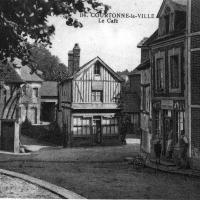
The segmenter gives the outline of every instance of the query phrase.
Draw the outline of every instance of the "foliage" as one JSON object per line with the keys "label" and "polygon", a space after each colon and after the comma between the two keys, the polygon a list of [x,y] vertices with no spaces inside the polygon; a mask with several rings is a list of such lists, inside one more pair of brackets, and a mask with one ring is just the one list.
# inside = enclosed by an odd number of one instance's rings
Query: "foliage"
{"label": "foliage", "polygon": [[48,50],[43,46],[39,46],[41,47],[35,47],[31,49],[31,60],[33,60],[36,65],[37,70],[43,71],[41,76],[44,80],[49,81],[59,81],[67,77],[68,75],[68,73],[67,66],[66,66],[59,61],[58,57],[55,56],[51,54],[49,50]]}
{"label": "foliage", "polygon": [[30,51],[28,43],[28,39],[32,39],[33,42],[42,44],[47,45],[51,45],[51,40],[50,36],[54,34],[55,28],[53,25],[49,25],[47,19],[48,16],[59,16],[63,17],[66,21],[66,25],[73,26],[77,28],[83,26],[80,22],[73,17],[75,13],[82,12],[87,13],[92,11],[101,12],[106,12],[110,8],[105,5],[94,0],[1,0],[0,3],[0,60],[3,60],[5,62],[9,59],[13,60],[16,57],[22,60],[22,64],[28,64],[30,57]]}

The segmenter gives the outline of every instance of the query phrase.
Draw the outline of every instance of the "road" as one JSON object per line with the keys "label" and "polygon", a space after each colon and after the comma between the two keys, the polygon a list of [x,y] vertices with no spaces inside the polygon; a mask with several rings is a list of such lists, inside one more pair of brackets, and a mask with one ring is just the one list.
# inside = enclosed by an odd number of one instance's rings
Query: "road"
{"label": "road", "polygon": [[139,171],[133,168],[133,166],[124,161],[125,157],[133,156],[137,154],[139,150],[139,145],[134,144],[115,147],[100,147],[63,149],[61,148],[53,148],[45,149],[31,155],[27,156],[0,155],[0,168],[4,168],[10,170],[30,175],[34,177],[42,179],[75,192],[87,198],[121,199],[119,198],[144,199],[200,199],[200,180],[177,175],[168,174],[160,172],[155,173],[155,170],[146,168]]}

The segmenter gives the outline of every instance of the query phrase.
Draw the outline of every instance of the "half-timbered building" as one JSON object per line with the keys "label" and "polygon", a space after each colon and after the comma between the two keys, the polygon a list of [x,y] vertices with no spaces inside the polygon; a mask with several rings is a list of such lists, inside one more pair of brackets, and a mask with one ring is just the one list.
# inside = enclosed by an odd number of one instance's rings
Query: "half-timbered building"
{"label": "half-timbered building", "polygon": [[20,145],[19,141],[20,133],[20,129],[19,122],[20,118],[19,113],[19,109],[21,93],[21,87],[20,87],[24,82],[20,77],[11,64],[4,64],[0,63],[0,71],[1,69],[0,76],[0,123],[0,150],[9,151],[19,153],[19,149]]}
{"label": "half-timbered building", "polygon": [[80,50],[78,44],[75,44],[73,51],[69,51],[68,57],[69,61],[68,65],[71,76],[59,84],[59,101],[58,105],[59,113],[58,122],[64,133],[64,145],[72,145],[93,144],[91,145],[100,144],[112,144],[119,141],[119,119],[118,117],[120,112],[119,101],[122,80],[120,76],[115,73],[103,60],[97,57],[80,67],[79,68]]}

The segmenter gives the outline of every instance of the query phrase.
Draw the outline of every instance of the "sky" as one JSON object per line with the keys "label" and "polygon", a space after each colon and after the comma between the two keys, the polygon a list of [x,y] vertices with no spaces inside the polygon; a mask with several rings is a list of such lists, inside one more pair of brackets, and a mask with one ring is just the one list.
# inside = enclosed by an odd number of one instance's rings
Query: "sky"
{"label": "sky", "polygon": [[143,14],[149,15],[154,14],[154,18],[131,18],[125,19],[119,18],[117,23],[108,23],[106,18],[103,23],[99,23],[99,18],[88,15],[88,17],[80,17],[80,15],[76,16],[79,21],[83,23],[83,28],[75,28],[67,26],[62,18],[58,17],[49,17],[49,23],[54,24],[56,29],[55,34],[52,38],[52,47],[50,50],[52,54],[58,56],[61,62],[68,65],[68,51],[72,50],[75,43],[79,43],[81,49],[80,66],[97,56],[104,60],[108,65],[116,71],[122,71],[126,69],[133,70],[140,62],[140,49],[137,48],[137,44],[145,37],[149,37],[158,27],[158,20],[156,16],[163,0],[98,0],[112,6],[108,13],[127,13],[136,15]]}

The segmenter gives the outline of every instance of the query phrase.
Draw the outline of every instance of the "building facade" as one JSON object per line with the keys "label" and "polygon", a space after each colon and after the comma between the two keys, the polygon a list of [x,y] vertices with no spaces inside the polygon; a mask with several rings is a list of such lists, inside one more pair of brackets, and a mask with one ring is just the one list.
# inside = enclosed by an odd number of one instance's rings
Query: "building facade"
{"label": "building facade", "polygon": [[120,96],[122,79],[105,63],[98,57],[93,59],[81,67],[79,67],[80,49],[77,43],[72,51],[69,54],[69,62],[68,66],[72,76],[59,84],[59,101],[58,105],[59,113],[58,122],[63,131],[65,137],[64,145],[72,146],[86,144],[92,144],[92,145],[119,142],[119,118],[118,118],[120,111],[118,100]]}
{"label": "building facade", "polygon": [[40,99],[41,97],[40,92],[43,80],[34,72],[32,73],[30,68],[28,66],[24,66],[20,65],[22,66],[18,66],[17,72],[21,77],[24,82],[25,83],[21,86],[22,88],[22,96],[20,99],[20,104],[19,108],[20,112],[20,121],[23,122],[27,119],[33,124],[40,124],[40,104],[41,106]]}
{"label": "building facade", "polygon": [[[159,27],[149,38],[144,41],[141,47],[142,51],[142,59],[147,58],[140,67],[143,68],[144,83],[142,83],[142,98],[145,99],[145,95],[152,97],[147,101],[144,100],[141,106],[144,118],[148,118],[145,123],[150,120],[150,123],[142,128],[150,133],[149,127],[152,131],[151,142],[147,138],[148,144],[144,144],[144,148],[148,149],[154,155],[153,145],[155,141],[160,140],[162,147],[162,157],[163,159],[167,157],[167,145],[170,136],[174,150],[179,147],[179,140],[181,132],[185,130],[185,109],[186,105],[185,98],[186,93],[185,90],[185,77],[186,73],[185,70],[187,53],[186,55],[186,27],[187,5],[187,0],[180,1],[178,0],[165,0],[162,4],[157,16],[159,19]],[[147,117],[143,112],[146,112],[146,108],[150,112],[149,116]],[[149,79],[147,74],[151,74],[151,82]],[[151,101],[151,106],[148,106],[148,101]],[[174,132],[171,137],[169,133]],[[151,116],[152,118],[152,124],[151,121]]]}
{"label": "building facade", "polygon": [[140,95],[141,97],[140,90],[140,85],[141,77],[140,73],[136,70],[133,71],[133,72],[129,74],[129,85],[127,86],[126,87],[124,92],[122,92],[123,106],[123,114],[127,123],[127,134],[137,134],[139,133],[140,123],[140,99],[141,101]]}
{"label": "building facade", "polygon": [[145,38],[138,44],[138,48],[142,49],[141,50],[141,63],[136,69],[140,71],[141,77],[140,90],[141,88],[141,95],[140,114],[140,121],[141,127],[140,125],[141,131],[141,150],[147,153],[150,153],[151,151],[152,127],[152,114],[151,95],[151,77],[150,58],[150,52],[149,47],[145,45],[145,43],[148,39],[149,38]]}

